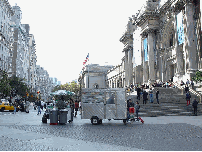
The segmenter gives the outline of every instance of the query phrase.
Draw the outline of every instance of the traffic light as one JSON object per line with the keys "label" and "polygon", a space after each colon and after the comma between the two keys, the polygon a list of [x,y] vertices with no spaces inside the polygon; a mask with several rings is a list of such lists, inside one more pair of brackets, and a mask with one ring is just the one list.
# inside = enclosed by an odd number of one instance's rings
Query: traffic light
{"label": "traffic light", "polygon": [[41,93],[39,92],[41,91],[37,91],[37,94]]}

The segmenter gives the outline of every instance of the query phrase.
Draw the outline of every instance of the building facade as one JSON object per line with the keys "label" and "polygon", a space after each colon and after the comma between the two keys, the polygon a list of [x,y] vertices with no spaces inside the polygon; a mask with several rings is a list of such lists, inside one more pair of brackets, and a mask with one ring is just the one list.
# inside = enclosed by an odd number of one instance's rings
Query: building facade
{"label": "building facade", "polygon": [[[197,70],[202,70],[201,28],[201,17],[200,0],[148,0],[144,6],[134,15],[129,19],[126,31],[120,40],[124,45],[123,51],[125,55],[124,63],[125,77],[122,75],[121,80],[125,79],[126,87],[131,83],[137,83],[141,84],[143,83],[150,84],[157,80],[166,81],[170,80],[176,82],[185,81],[193,76]],[[110,78],[114,77],[111,70],[111,74]]]}
{"label": "building facade", "polygon": [[[7,0],[1,0],[0,3],[0,69],[6,71],[6,72],[10,72],[12,67],[12,63],[11,61],[13,53],[12,47],[13,41],[13,31],[11,18],[14,14],[12,8]],[[10,74],[9,76],[11,76]]]}
{"label": "building facade", "polygon": [[90,64],[88,65],[87,65],[84,71],[85,75],[83,80],[82,82],[82,86],[85,88],[92,88],[90,89],[97,88],[107,88],[107,71],[113,68],[113,66],[101,66],[97,64]]}
{"label": "building facade", "polygon": [[[165,81],[171,80],[175,82],[183,80],[184,81],[191,78],[197,70],[201,69],[202,66],[201,61],[202,54],[201,51],[201,36],[200,1],[198,0],[175,0],[171,1],[167,0],[162,1],[158,0],[151,0],[147,2],[144,8],[133,17],[133,26],[135,41],[137,41],[138,37],[141,42],[141,63],[140,68],[136,68],[134,72],[140,76],[142,71],[143,78],[142,83],[152,83],[156,80],[160,80]],[[133,47],[134,52],[138,52],[139,48]]]}

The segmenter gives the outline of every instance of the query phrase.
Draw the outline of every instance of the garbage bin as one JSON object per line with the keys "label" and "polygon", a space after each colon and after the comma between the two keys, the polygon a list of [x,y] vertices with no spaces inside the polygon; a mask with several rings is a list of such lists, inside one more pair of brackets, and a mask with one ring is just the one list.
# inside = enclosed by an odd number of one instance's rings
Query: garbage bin
{"label": "garbage bin", "polygon": [[60,124],[64,124],[67,123],[67,115],[68,111],[66,109],[62,109],[60,110],[59,111],[59,122]]}
{"label": "garbage bin", "polygon": [[50,120],[50,125],[57,125],[58,123],[58,111],[54,109],[51,109],[50,112],[49,116]]}

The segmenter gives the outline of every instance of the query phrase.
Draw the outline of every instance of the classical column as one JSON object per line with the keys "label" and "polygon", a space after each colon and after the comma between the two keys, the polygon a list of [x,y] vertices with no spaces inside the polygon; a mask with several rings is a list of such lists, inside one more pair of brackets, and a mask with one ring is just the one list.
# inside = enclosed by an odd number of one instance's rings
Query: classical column
{"label": "classical column", "polygon": [[177,25],[177,15],[178,14],[174,13],[174,25],[175,37],[174,35],[175,39],[174,37],[175,41],[175,45],[176,59],[176,70],[177,68],[175,76],[178,77],[181,75],[183,63],[181,48],[180,49],[178,40]]}
{"label": "classical column", "polygon": [[141,55],[142,53],[141,59],[142,57],[142,64],[143,68],[142,66],[143,70],[143,83],[145,83],[146,79],[146,72],[145,68],[146,64],[145,66],[145,60],[144,55],[145,57],[144,52],[144,39],[142,36],[141,41],[141,53],[142,51]]}
{"label": "classical column", "polygon": [[132,83],[133,75],[133,65],[132,61],[133,55],[133,48],[130,46],[128,53],[128,80],[127,84],[128,82],[127,86],[131,84]]}
{"label": "classical column", "polygon": [[154,30],[148,32],[148,47],[149,61],[149,78],[153,84],[154,80],[155,82],[155,76],[154,61],[155,63],[154,58],[154,41],[155,35],[153,31]]}
{"label": "classical column", "polygon": [[185,13],[186,21],[185,38],[186,42],[185,43],[185,49],[188,54],[188,69],[188,73],[192,73],[198,69],[197,53],[196,40],[195,30],[194,25],[195,27],[195,22],[194,17],[195,7],[192,2],[189,2],[189,0],[185,6]]}
{"label": "classical column", "polygon": [[123,87],[127,86],[128,88],[128,76],[129,78],[128,73],[129,69],[128,66],[128,50],[125,50],[125,86]]}

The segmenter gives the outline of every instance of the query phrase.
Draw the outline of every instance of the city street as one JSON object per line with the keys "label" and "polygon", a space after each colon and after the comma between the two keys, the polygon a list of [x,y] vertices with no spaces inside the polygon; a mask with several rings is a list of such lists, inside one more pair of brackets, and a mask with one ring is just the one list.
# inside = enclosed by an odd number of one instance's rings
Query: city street
{"label": "city street", "polygon": [[104,120],[102,125],[92,125],[89,120],[82,120],[79,115],[75,117],[73,123],[62,125],[56,125],[44,124],[40,121],[44,112],[40,115],[37,115],[37,111],[30,106],[30,113],[18,112],[15,114],[8,112],[0,112],[0,136],[1,144],[0,151],[15,150],[17,151],[22,150],[30,151],[35,150],[39,151],[60,150],[94,151],[105,151],[112,150],[110,151],[129,150],[135,151],[142,150],[170,150],[174,151],[179,150],[202,150],[202,140],[201,142],[202,134],[202,116],[172,116],[150,117],[142,117],[145,122],[144,124],[138,122],[128,123],[125,126],[122,121],[112,120],[110,121]]}

